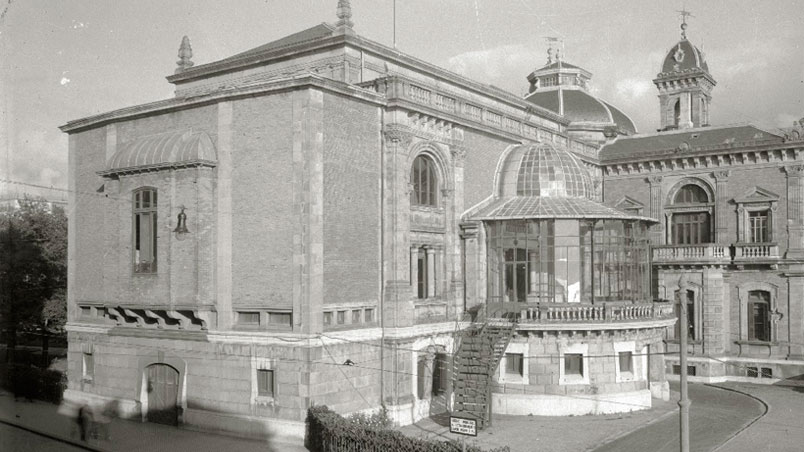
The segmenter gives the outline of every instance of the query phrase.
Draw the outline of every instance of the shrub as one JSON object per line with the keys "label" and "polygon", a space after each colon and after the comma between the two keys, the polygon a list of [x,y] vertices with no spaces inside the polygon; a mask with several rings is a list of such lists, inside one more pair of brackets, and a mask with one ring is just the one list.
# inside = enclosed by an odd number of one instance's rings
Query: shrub
{"label": "shrub", "polygon": [[[397,431],[377,426],[386,422],[390,424],[385,411],[372,415],[354,415],[348,419],[342,417],[325,406],[313,406],[308,410],[307,423],[307,431],[305,444],[312,452],[387,452],[391,451],[410,452],[455,452],[462,451],[461,444],[455,441],[428,440],[408,437]],[[467,445],[466,452],[483,452],[479,447]],[[509,448],[505,446],[493,450],[493,452],[508,452]]]}
{"label": "shrub", "polygon": [[42,369],[35,367],[17,364],[13,364],[3,368],[1,382],[2,386],[13,393],[15,397],[22,397],[30,400],[37,399],[46,401],[57,404],[61,402],[64,389],[66,388],[66,376],[59,371],[53,370]]}

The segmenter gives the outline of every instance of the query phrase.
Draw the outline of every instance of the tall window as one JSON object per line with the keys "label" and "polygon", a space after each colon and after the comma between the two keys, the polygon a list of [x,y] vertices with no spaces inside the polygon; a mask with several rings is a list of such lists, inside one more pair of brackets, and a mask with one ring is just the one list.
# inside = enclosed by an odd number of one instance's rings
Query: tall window
{"label": "tall window", "polygon": [[671,239],[674,244],[699,244],[711,242],[710,229],[711,206],[706,191],[693,183],[682,187],[675,196],[671,207],[673,211],[671,223]]}
{"label": "tall window", "polygon": [[157,226],[157,190],[150,188],[144,188],[134,192],[133,226],[134,240],[133,267],[135,273],[156,273],[156,248],[157,238],[156,234]]}
{"label": "tall window", "polygon": [[749,229],[749,241],[752,243],[761,243],[769,241],[768,226],[768,213],[767,209],[762,211],[753,211],[748,213]]}
{"label": "tall window", "polygon": [[436,169],[433,160],[426,156],[420,155],[415,158],[413,164],[411,171],[411,181],[413,188],[411,195],[411,205],[428,206],[437,207],[437,198],[438,184],[436,174]]}
{"label": "tall window", "polygon": [[748,315],[748,340],[761,341],[771,341],[770,326],[770,292],[759,290],[749,291],[748,307],[747,305]]}
{"label": "tall window", "polygon": [[674,124],[677,128],[679,124],[680,123],[681,113],[680,104],[680,100],[677,100],[674,106]]}

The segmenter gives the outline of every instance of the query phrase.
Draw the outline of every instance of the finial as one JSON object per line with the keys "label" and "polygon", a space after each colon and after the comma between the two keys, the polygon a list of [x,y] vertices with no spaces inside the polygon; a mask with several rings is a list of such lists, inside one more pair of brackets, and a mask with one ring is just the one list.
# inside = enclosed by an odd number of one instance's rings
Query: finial
{"label": "finial", "polygon": [[352,15],[350,1],[348,0],[339,0],[337,5],[336,14],[338,18],[338,22],[335,24],[339,28],[346,28],[351,29],[354,24],[351,19]]}
{"label": "finial", "polygon": [[681,30],[681,35],[682,39],[686,40],[686,30],[688,26],[687,22],[686,21],[688,17],[695,17],[690,13],[692,12],[688,11],[684,8],[681,9],[683,10],[677,11],[681,16],[682,18],[682,23],[680,26]]}
{"label": "finial", "polygon": [[558,61],[560,58],[558,46],[557,48],[555,44],[559,42],[559,38],[547,36],[545,39],[548,44],[548,51],[547,49],[548,56],[547,65],[551,64]]}
{"label": "finial", "polygon": [[191,61],[192,55],[192,50],[188,36],[184,35],[182,39],[180,47],[178,53],[179,60],[177,62],[177,67],[174,73],[178,73],[186,70],[192,67],[195,64]]}

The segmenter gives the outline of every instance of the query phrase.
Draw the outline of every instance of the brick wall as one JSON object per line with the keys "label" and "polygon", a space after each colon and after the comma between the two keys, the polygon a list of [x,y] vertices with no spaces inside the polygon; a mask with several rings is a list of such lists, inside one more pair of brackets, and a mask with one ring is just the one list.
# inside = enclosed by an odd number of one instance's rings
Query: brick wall
{"label": "brick wall", "polygon": [[265,97],[241,99],[233,103],[232,184],[232,305],[290,307],[292,302],[292,218],[295,213],[292,205],[293,191],[291,176],[292,153],[291,104],[289,92]]}
{"label": "brick wall", "polygon": [[375,106],[334,94],[324,94],[323,153],[323,185],[324,204],[323,215],[324,269],[324,303],[375,302],[379,297],[379,234],[380,228],[379,207],[380,161],[381,153],[379,109]]}

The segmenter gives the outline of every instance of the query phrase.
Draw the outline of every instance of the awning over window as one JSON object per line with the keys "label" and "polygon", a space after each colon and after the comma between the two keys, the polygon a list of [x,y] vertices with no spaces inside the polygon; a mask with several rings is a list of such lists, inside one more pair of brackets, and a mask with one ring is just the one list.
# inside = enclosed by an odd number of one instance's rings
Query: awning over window
{"label": "awning over window", "polygon": [[98,173],[102,176],[112,176],[120,174],[153,171],[164,169],[205,166],[212,167],[217,166],[217,156],[213,143],[207,134],[202,132],[185,131],[159,134],[138,138],[131,142],[123,144],[108,162],[107,169]]}

